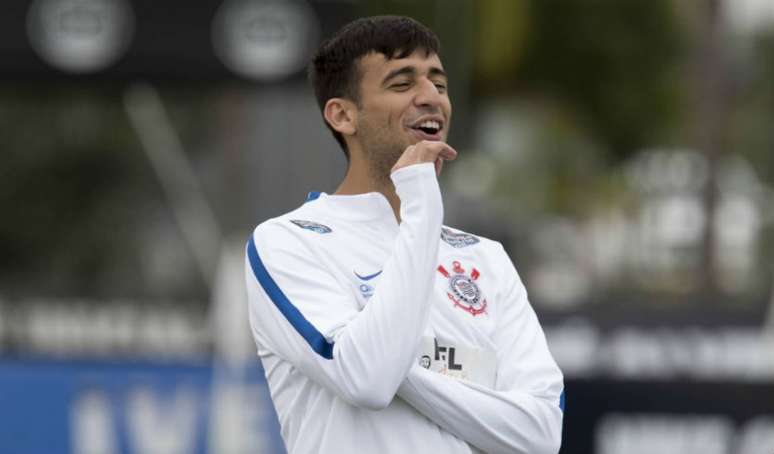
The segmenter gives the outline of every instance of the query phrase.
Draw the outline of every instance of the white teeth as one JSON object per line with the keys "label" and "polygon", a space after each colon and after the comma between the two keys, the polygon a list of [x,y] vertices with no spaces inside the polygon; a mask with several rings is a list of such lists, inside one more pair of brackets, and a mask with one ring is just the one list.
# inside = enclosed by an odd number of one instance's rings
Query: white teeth
{"label": "white teeth", "polygon": [[436,121],[432,120],[428,120],[423,122],[419,125],[419,127],[426,128],[432,128],[436,130],[440,130],[440,123]]}

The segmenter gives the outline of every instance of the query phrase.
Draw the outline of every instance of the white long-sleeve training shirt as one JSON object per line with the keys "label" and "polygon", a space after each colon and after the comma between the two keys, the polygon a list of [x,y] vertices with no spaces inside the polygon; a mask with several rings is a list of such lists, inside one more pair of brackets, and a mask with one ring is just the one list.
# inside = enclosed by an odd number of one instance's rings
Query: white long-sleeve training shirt
{"label": "white long-sleeve training shirt", "polygon": [[560,447],[563,410],[563,377],[547,347],[543,333],[518,274],[499,243],[442,226],[443,208],[433,163],[408,166],[391,174],[401,204],[399,225],[387,200],[381,193],[341,196],[313,193],[299,209],[259,224],[247,244],[246,273],[250,323],[280,422],[282,435],[289,454],[446,453],[556,453]]}

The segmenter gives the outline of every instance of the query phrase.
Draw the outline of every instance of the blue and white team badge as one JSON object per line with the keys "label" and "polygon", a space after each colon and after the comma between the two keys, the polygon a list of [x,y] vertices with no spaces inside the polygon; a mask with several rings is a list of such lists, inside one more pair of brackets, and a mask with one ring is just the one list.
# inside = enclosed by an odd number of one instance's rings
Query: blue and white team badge
{"label": "blue and white team badge", "polygon": [[469,313],[474,317],[486,313],[487,305],[487,301],[483,297],[481,291],[476,282],[476,280],[480,277],[480,273],[476,268],[472,268],[469,275],[459,262],[454,260],[451,274],[443,265],[439,265],[437,269],[443,276],[449,279],[449,291],[447,291],[448,298],[453,302],[455,306]]}
{"label": "blue and white team badge", "polygon": [[447,228],[442,227],[441,232],[441,239],[450,245],[455,248],[461,248],[475,244],[481,241],[476,237],[470,234],[464,233],[458,233],[454,232]]}
{"label": "blue and white team badge", "polygon": [[310,221],[302,220],[291,220],[289,221],[301,228],[313,231],[317,233],[322,234],[330,233],[332,230],[328,227],[324,225]]}

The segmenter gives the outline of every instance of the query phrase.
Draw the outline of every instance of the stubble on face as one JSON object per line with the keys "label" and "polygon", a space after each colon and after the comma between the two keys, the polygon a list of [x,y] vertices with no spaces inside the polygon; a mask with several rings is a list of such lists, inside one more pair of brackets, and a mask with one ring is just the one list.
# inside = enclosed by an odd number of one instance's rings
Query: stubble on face
{"label": "stubble on face", "polygon": [[390,175],[393,167],[407,147],[412,144],[406,140],[396,136],[392,130],[392,120],[388,119],[386,123],[381,119],[372,118],[362,109],[359,115],[357,134],[362,145],[368,165],[369,177],[380,187],[390,186],[391,182]]}

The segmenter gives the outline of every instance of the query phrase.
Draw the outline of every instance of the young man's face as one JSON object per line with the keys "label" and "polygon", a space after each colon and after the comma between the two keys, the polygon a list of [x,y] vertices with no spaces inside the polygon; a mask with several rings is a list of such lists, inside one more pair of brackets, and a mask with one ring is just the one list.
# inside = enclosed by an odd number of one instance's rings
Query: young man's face
{"label": "young man's face", "polygon": [[355,138],[360,143],[365,155],[375,166],[382,176],[386,176],[405,148],[422,140],[446,141],[452,110],[447,91],[447,78],[437,54],[426,54],[421,48],[406,58],[389,60],[381,53],[370,53],[360,59],[359,68],[362,76],[360,84],[360,99]]}

